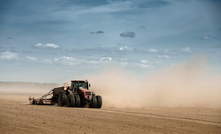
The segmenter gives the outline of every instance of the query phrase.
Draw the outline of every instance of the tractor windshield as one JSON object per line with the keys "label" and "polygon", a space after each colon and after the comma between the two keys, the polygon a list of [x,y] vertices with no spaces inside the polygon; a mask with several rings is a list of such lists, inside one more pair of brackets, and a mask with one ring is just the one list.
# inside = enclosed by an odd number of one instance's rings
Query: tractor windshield
{"label": "tractor windshield", "polygon": [[75,89],[74,90],[78,88],[80,88],[89,89],[88,84],[88,82],[86,81],[72,81],[71,85],[71,89]]}
{"label": "tractor windshield", "polygon": [[87,89],[87,83],[84,82],[86,81],[79,81],[78,84],[78,86],[83,88],[86,89]]}

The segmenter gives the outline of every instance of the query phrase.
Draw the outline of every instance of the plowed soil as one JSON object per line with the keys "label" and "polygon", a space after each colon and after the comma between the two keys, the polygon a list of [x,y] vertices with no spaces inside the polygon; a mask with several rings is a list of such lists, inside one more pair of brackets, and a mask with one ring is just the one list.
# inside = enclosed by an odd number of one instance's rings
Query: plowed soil
{"label": "plowed soil", "polygon": [[221,134],[221,109],[209,108],[153,108],[155,107],[136,109],[123,109],[109,108],[104,106],[100,109],[79,108],[59,107],[55,105],[30,105],[27,100],[29,96],[23,95],[16,95],[0,94],[0,134],[13,133],[51,133],[61,133],[84,134],[97,134],[134,133],[140,134],[141,133],[180,133],[200,133],[198,134],[206,133],[214,133]]}

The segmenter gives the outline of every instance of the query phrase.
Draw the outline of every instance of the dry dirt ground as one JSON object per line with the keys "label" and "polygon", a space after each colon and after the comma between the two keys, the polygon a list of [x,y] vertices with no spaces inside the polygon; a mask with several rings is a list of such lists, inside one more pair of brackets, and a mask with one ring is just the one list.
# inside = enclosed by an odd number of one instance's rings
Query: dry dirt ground
{"label": "dry dirt ground", "polygon": [[13,133],[19,134],[22,133],[58,133],[93,134],[126,133],[124,134],[133,133],[169,133],[187,133],[185,134],[194,133],[214,133],[221,134],[221,109],[209,108],[153,108],[131,109],[124,109],[108,108],[104,107],[100,109],[78,108],[59,107],[55,105],[31,105],[27,103],[28,95],[18,95],[0,94],[0,134]]}

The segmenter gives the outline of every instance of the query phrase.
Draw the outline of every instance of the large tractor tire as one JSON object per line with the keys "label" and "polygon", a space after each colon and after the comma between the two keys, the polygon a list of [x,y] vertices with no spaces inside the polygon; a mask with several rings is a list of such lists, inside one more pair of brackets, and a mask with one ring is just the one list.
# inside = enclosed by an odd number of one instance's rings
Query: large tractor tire
{"label": "large tractor tire", "polygon": [[58,106],[65,106],[67,102],[67,97],[64,91],[60,91],[59,93],[58,100]]}
{"label": "large tractor tire", "polygon": [[102,106],[102,97],[98,95],[96,96],[97,102],[97,107],[95,108],[101,108]]}
{"label": "large tractor tire", "polygon": [[97,106],[97,100],[96,96],[92,96],[92,101],[90,105],[88,106],[91,108],[96,108]]}
{"label": "large tractor tire", "polygon": [[67,98],[67,106],[70,107],[74,107],[75,105],[75,99],[73,95],[71,94],[69,94]]}
{"label": "large tractor tire", "polygon": [[79,95],[75,95],[75,106],[78,107],[81,105],[80,95],[79,97]]}
{"label": "large tractor tire", "polygon": [[36,105],[36,101],[34,99],[32,102],[32,105]]}

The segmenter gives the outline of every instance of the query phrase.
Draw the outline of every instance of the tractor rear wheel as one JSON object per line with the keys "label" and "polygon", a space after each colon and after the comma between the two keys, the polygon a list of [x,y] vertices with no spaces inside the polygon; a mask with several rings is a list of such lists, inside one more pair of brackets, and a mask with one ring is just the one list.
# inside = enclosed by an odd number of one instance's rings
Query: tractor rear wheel
{"label": "tractor rear wheel", "polygon": [[80,96],[79,95],[75,95],[75,106],[78,107],[79,107],[81,103]]}
{"label": "tractor rear wheel", "polygon": [[97,102],[97,107],[95,108],[101,108],[102,104],[102,97],[98,95],[96,96]]}
{"label": "tractor rear wheel", "polygon": [[59,93],[58,102],[58,106],[65,106],[67,102],[67,97],[64,91],[60,91]]}
{"label": "tractor rear wheel", "polygon": [[91,108],[96,108],[97,106],[97,100],[96,96],[92,96],[92,101],[90,105],[88,106]]}
{"label": "tractor rear wheel", "polygon": [[71,94],[69,94],[67,98],[67,106],[70,107],[74,107],[75,105],[75,99],[73,95]]}

